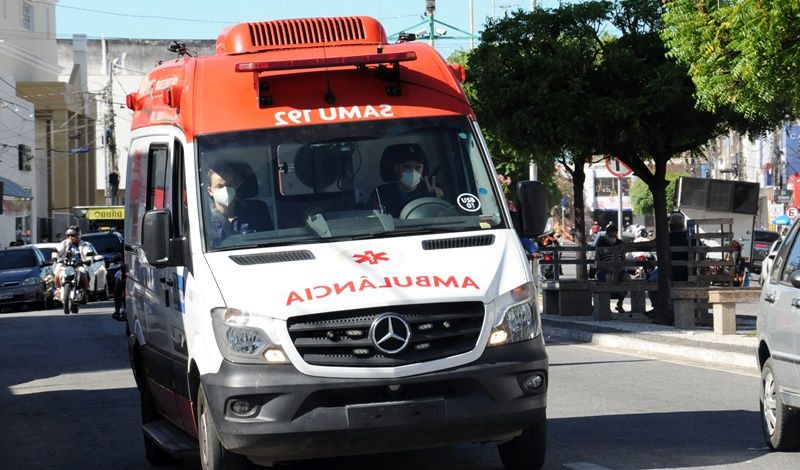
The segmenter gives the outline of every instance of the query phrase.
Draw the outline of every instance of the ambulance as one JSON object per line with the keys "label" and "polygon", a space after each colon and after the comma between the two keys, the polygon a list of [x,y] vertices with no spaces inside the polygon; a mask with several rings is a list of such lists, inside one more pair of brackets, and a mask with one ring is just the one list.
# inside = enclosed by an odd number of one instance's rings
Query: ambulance
{"label": "ambulance", "polygon": [[542,184],[521,181],[515,225],[474,114],[462,89],[463,69],[448,65],[434,49],[406,34],[390,45],[382,25],[370,17],[333,17],[252,22],[230,26],[219,35],[214,56],[195,57],[178,47],[179,57],[159,64],[125,100],[133,112],[125,213],[126,302],[130,361],[140,396],[146,457],[153,466],[196,452],[204,469],[236,468],[302,459],[383,452],[474,442],[495,442],[507,468],[539,468],[545,458],[548,364],[531,271],[519,238],[543,232],[547,205]]}

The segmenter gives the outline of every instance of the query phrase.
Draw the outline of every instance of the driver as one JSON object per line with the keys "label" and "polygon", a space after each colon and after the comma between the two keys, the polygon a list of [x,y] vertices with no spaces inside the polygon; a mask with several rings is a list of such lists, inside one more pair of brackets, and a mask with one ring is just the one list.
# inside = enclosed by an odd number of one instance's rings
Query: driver
{"label": "driver", "polygon": [[209,225],[211,242],[213,246],[217,246],[227,237],[234,234],[243,234],[267,230],[269,225],[265,214],[259,212],[251,206],[244,203],[238,195],[237,191],[243,183],[245,175],[233,165],[221,163],[209,170],[207,174],[208,182],[208,194],[213,203],[211,210],[211,217]]}
{"label": "driver", "polygon": [[[59,245],[56,258],[57,260],[54,271],[54,279],[57,290],[61,290],[61,274],[64,268],[64,262],[66,259],[83,261],[84,263],[91,262],[92,258],[89,256],[92,251],[92,246],[87,242],[80,240],[80,229],[75,225],[68,227],[65,233],[65,239]],[[87,268],[83,265],[75,267],[79,280],[81,286],[84,290],[84,297],[80,302],[85,304],[89,285],[89,274]],[[56,298],[60,298],[59,294]]]}
{"label": "driver", "polygon": [[369,206],[380,210],[397,218],[404,206],[414,199],[425,197],[431,197],[442,198],[444,193],[435,183],[435,176],[426,176],[425,159],[424,154],[419,153],[402,156],[394,161],[393,170],[396,180],[376,187],[370,198]]}

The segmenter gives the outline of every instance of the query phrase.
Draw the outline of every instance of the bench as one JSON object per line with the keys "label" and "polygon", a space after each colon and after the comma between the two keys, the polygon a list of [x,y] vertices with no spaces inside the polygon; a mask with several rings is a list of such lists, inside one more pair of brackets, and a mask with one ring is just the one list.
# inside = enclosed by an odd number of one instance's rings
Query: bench
{"label": "bench", "polygon": [[702,305],[698,305],[705,303],[708,296],[709,286],[704,286],[700,287],[696,286],[673,285],[672,290],[672,295],[674,318],[674,327],[684,329],[692,329],[696,326],[696,322],[698,306],[703,310],[708,310]]}
{"label": "bench", "polygon": [[541,281],[540,284],[542,292],[543,308],[543,314],[572,316],[589,315],[592,311],[592,301],[590,289],[590,281],[571,279],[561,279],[557,281]]}
{"label": "bench", "polygon": [[758,287],[741,287],[743,288],[719,289],[710,289],[708,292],[708,300],[713,306],[713,317],[714,333],[724,335],[735,334],[736,330],[735,307],[737,303],[754,303],[759,300],[761,289]]}
{"label": "bench", "polygon": [[590,287],[592,295],[593,310],[592,315],[594,320],[604,321],[611,319],[610,301],[612,293],[621,292],[631,292],[631,311],[638,311],[644,313],[646,308],[645,297],[645,292],[658,290],[658,284],[654,282],[641,281],[604,282],[591,282]]}

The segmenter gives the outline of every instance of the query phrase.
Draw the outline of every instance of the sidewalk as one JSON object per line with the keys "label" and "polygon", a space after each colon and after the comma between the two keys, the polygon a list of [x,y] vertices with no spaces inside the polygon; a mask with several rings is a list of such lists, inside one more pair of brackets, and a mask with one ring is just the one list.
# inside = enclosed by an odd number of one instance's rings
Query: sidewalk
{"label": "sidewalk", "polygon": [[755,330],[755,317],[751,315],[737,315],[737,335],[715,335],[710,327],[698,327],[693,330],[682,330],[649,322],[647,318],[639,314],[635,314],[630,318],[625,315],[610,321],[595,321],[590,317],[542,315],[542,323],[546,342],[552,337],[589,343],[608,348],[637,353],[648,353],[703,365],[740,368],[749,372],[758,373],[757,358],[757,340]]}

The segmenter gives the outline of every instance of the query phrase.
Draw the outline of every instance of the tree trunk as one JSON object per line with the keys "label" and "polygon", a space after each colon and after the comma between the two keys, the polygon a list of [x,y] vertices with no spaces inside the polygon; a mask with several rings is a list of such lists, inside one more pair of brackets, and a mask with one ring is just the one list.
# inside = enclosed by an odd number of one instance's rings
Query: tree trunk
{"label": "tree trunk", "polygon": [[658,280],[658,288],[656,304],[654,307],[657,318],[671,323],[674,322],[674,316],[671,293],[671,257],[666,198],[666,159],[655,158],[656,168],[653,180],[649,182],[648,186],[653,195],[655,218],[655,232],[657,252]]}
{"label": "tree trunk", "polygon": [[[574,217],[574,226],[576,230],[575,241],[578,246],[585,246],[586,242],[585,217],[584,187],[586,178],[584,170],[584,166],[582,160],[576,160],[574,170],[572,176],[573,185]],[[580,280],[588,280],[587,266],[579,263],[576,267],[576,278]],[[580,251],[576,253],[576,260],[583,260],[586,258],[585,253]]]}

